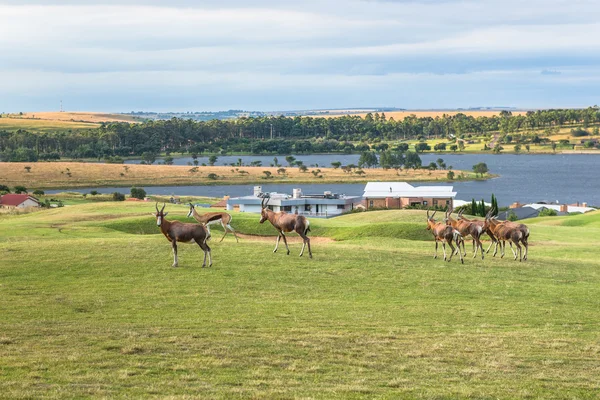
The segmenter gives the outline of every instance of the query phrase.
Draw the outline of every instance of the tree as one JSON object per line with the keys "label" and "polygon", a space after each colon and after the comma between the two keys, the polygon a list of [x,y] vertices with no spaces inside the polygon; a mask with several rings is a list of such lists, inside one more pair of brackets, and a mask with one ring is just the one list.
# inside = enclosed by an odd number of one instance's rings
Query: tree
{"label": "tree", "polygon": [[33,195],[36,196],[42,196],[46,193],[43,190],[37,189],[33,191]]}
{"label": "tree", "polygon": [[294,156],[286,156],[285,159],[289,166],[291,167],[293,166],[296,159]]}
{"label": "tree", "polygon": [[405,159],[404,164],[406,168],[411,168],[416,169],[421,167],[422,163],[420,156],[415,152],[407,152],[405,155]]}
{"label": "tree", "polygon": [[541,217],[546,216],[556,216],[557,214],[556,210],[547,208],[543,208],[539,213],[540,218]]}
{"label": "tree", "polygon": [[26,173],[30,173],[31,169],[31,166],[25,166],[24,169],[28,172]]}
{"label": "tree", "polygon": [[358,162],[359,167],[373,167],[377,165],[378,164],[378,160],[377,156],[374,152],[370,151],[366,151],[366,152],[361,153],[361,155]]}
{"label": "tree", "polygon": [[553,152],[557,151],[556,150],[557,145],[556,142],[552,142],[551,145]]}
{"label": "tree", "polygon": [[341,165],[342,163],[338,161],[333,161],[335,162],[331,162],[331,164],[334,169],[338,169]]}
{"label": "tree", "polygon": [[456,152],[458,148],[459,147],[455,144],[453,144],[450,146],[450,150],[454,152]]}
{"label": "tree", "polygon": [[486,163],[481,162],[473,166],[473,171],[478,175],[482,176],[488,172],[489,171]]}
{"label": "tree", "polygon": [[434,145],[434,150],[439,151],[445,151],[446,149],[446,143],[436,143],[438,144]]}
{"label": "tree", "polygon": [[211,173],[207,175],[207,178],[212,180],[216,180],[218,179],[218,175],[214,173]]}
{"label": "tree", "polygon": [[430,162],[430,163],[427,167],[427,169],[432,170],[437,170],[438,168],[437,164],[434,162]]}
{"label": "tree", "polygon": [[494,147],[493,152],[496,154],[498,154],[504,149],[498,142]]}
{"label": "tree", "polygon": [[528,144],[526,144],[525,147],[528,153],[530,152],[530,145]]}
{"label": "tree", "polygon": [[0,183],[0,193],[10,193],[10,189],[8,186],[4,185],[1,185]]}
{"label": "tree", "polygon": [[472,198],[471,206],[471,210],[470,215],[476,216],[477,214],[478,209],[477,204],[474,198]]}
{"label": "tree", "polygon": [[117,192],[113,192],[112,197],[114,202],[115,201],[124,201],[125,199],[125,195],[121,193]]}
{"label": "tree", "polygon": [[136,198],[141,200],[145,199],[146,195],[146,191],[142,188],[140,188],[132,187],[130,191],[130,195],[132,198]]}
{"label": "tree", "polygon": [[164,159],[164,164],[167,165],[173,165],[173,157],[170,156],[166,156]]}
{"label": "tree", "polygon": [[516,144],[514,147],[514,149],[515,153],[519,153],[521,149],[521,145],[520,144]]}
{"label": "tree", "polygon": [[425,142],[420,142],[416,144],[415,143],[415,148],[416,152],[420,152],[427,151],[431,150],[431,147]]}
{"label": "tree", "polygon": [[156,160],[156,154],[152,152],[144,152],[141,156],[143,162],[147,164],[153,164]]}
{"label": "tree", "polygon": [[299,167],[299,171],[304,173],[305,172],[306,172],[308,168],[304,165],[302,163]]}
{"label": "tree", "polygon": [[214,166],[214,165],[216,162],[218,158],[216,155],[211,155],[208,160],[210,166]]}
{"label": "tree", "polygon": [[18,194],[27,193],[27,188],[21,185],[18,185],[14,187],[14,193]]}

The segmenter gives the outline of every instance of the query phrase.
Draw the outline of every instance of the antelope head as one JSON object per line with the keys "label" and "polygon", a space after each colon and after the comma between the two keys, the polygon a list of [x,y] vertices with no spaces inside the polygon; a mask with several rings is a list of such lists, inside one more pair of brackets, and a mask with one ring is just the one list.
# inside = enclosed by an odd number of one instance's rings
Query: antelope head
{"label": "antelope head", "polygon": [[434,212],[430,217],[429,212],[429,208],[427,211],[427,230],[431,230],[436,223],[434,219],[433,218],[437,211],[434,211]]}
{"label": "antelope head", "polygon": [[167,214],[168,216],[168,212],[164,213],[163,212],[165,208],[166,204],[164,203],[163,202],[163,206],[159,212],[158,207],[158,203],[155,204],[156,209],[156,213],[154,214],[157,219],[157,226],[159,226],[160,227],[163,219]]}
{"label": "antelope head", "polygon": [[486,214],[484,222],[483,229],[486,230],[491,226],[492,222],[492,220],[496,217],[494,216],[493,215],[493,210],[491,210]]}
{"label": "antelope head", "polygon": [[267,208],[270,198],[263,198],[261,204],[261,217],[259,223],[261,224],[268,220],[268,215]]}
{"label": "antelope head", "polygon": [[190,208],[188,213],[187,217],[190,218],[193,216],[194,209],[194,205],[191,203],[189,203]]}
{"label": "antelope head", "polygon": [[451,213],[453,212],[453,208],[449,208],[445,213],[445,216],[444,221],[446,225],[451,225],[453,221],[451,217]]}

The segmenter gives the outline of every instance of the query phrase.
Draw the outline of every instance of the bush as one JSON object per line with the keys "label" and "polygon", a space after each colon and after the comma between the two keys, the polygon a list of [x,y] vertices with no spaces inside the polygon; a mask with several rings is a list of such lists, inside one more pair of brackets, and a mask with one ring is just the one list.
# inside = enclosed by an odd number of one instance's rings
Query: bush
{"label": "bush", "polygon": [[123,201],[125,200],[125,196],[124,194],[117,192],[112,193],[113,201]]}
{"label": "bush", "polygon": [[8,186],[4,185],[0,185],[0,192],[10,193],[10,188]]}
{"label": "bush", "polygon": [[579,128],[577,129],[572,129],[571,131],[571,135],[574,137],[578,137],[589,136],[589,132],[583,129]]}
{"label": "bush", "polygon": [[14,187],[14,191],[16,194],[27,193],[27,189],[24,186],[18,185]]}
{"label": "bush", "polygon": [[94,196],[98,195],[98,192],[96,190],[92,190],[91,192],[90,190],[90,195]]}
{"label": "bush", "polygon": [[37,189],[34,192],[33,190],[33,195],[36,196],[42,196],[46,193],[43,190]]}
{"label": "bush", "polygon": [[134,198],[142,200],[146,197],[146,193],[144,189],[142,188],[140,188],[132,187],[130,193],[131,197]]}
{"label": "bush", "polygon": [[207,178],[212,180],[216,180],[218,179],[218,175],[214,173],[211,173],[207,175]]}
{"label": "bush", "polygon": [[540,217],[547,216],[556,216],[557,214],[556,210],[552,209],[544,208],[546,209],[541,210],[539,214]]}

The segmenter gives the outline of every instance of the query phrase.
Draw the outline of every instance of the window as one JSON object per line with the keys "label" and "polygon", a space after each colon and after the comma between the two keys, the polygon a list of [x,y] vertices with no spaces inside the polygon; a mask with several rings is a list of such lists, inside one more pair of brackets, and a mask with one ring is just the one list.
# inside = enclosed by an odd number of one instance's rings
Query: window
{"label": "window", "polygon": [[283,206],[281,207],[282,211],[289,212],[293,211],[292,210],[292,206]]}
{"label": "window", "polygon": [[307,211],[311,211],[311,206],[310,204],[306,204],[304,210]]}
{"label": "window", "polygon": [[427,201],[423,201],[423,206],[427,206],[428,204],[428,202]]}
{"label": "window", "polygon": [[345,205],[341,204],[338,204],[337,207],[338,210],[342,209],[341,210],[345,209]]}
{"label": "window", "polygon": [[432,202],[433,205],[436,206],[438,205],[438,201],[437,199],[433,199]]}
{"label": "window", "polygon": [[370,200],[369,203],[369,207],[373,207],[374,203],[373,200]]}

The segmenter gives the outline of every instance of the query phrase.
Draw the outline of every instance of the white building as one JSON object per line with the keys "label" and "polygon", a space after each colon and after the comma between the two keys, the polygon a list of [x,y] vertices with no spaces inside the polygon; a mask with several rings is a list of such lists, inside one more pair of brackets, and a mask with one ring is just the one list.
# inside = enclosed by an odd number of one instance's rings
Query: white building
{"label": "white building", "polygon": [[8,208],[21,208],[36,207],[40,207],[40,202],[34,197],[27,194],[6,194],[0,197],[0,206]]}
{"label": "white building", "polygon": [[227,209],[232,210],[237,206],[240,212],[244,212],[261,213],[261,204],[264,197],[269,197],[268,208],[276,212],[283,211],[290,213],[296,213],[301,215],[321,217],[330,217],[340,215],[345,212],[350,211],[363,199],[359,196],[349,196],[336,194],[329,192],[325,192],[322,194],[303,194],[301,189],[293,189],[292,195],[281,193],[262,193],[262,186],[255,186],[253,195],[227,199]]}
{"label": "white building", "polygon": [[363,197],[368,208],[382,208],[395,209],[404,208],[408,206],[441,207],[453,207],[453,200],[457,193],[453,191],[453,186],[413,186],[405,182],[368,182],[365,187]]}

